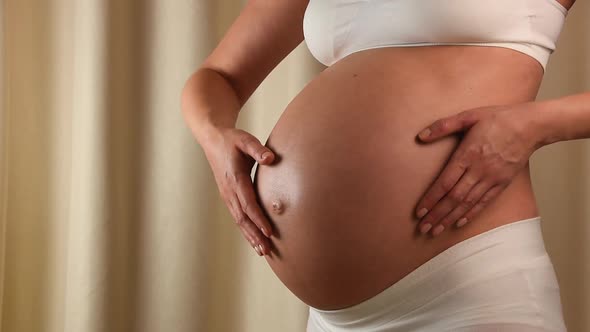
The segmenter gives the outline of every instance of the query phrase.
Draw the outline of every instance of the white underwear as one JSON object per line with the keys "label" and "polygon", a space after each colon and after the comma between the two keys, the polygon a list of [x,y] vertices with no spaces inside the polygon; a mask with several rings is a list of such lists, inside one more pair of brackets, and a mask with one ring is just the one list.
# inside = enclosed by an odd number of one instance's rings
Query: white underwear
{"label": "white underwear", "polygon": [[414,270],[397,282],[376,295],[358,304],[340,310],[320,310],[310,306],[307,327],[307,332],[370,331],[469,332],[558,332],[567,331],[563,317],[559,286],[552,262],[545,248],[541,228],[541,217],[537,216],[497,227],[451,246]]}

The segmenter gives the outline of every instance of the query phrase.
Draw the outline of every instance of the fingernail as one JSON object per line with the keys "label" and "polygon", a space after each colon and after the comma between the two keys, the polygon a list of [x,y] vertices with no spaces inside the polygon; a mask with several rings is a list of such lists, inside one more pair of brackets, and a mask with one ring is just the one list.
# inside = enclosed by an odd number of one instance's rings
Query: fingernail
{"label": "fingernail", "polygon": [[462,218],[456,223],[456,227],[460,227],[466,224],[468,220],[464,217]]}
{"label": "fingernail", "polygon": [[445,228],[444,225],[438,225],[434,228],[433,233],[434,237],[435,236],[441,233],[444,229]]}
{"label": "fingernail", "polygon": [[418,218],[421,218],[428,213],[428,209],[425,208],[421,208],[417,214]]}
{"label": "fingernail", "polygon": [[261,155],[261,159],[264,160],[266,158],[271,156],[271,153],[267,151],[265,152]]}
{"label": "fingernail", "polygon": [[256,245],[254,248],[258,255],[260,256],[262,255],[259,248],[259,245]]}
{"label": "fingernail", "polygon": [[261,228],[262,233],[268,238],[270,238],[270,233],[267,229],[266,231],[266,228]]}
{"label": "fingernail", "polygon": [[264,248],[262,244],[259,244],[259,249],[262,257],[264,254]]}
{"label": "fingernail", "polygon": [[422,138],[426,138],[431,134],[431,130],[428,128],[427,128],[423,130],[419,133],[420,138],[421,137]]}
{"label": "fingernail", "polygon": [[422,225],[420,229],[421,233],[424,234],[430,230],[432,226],[431,224],[427,223],[423,225]]}

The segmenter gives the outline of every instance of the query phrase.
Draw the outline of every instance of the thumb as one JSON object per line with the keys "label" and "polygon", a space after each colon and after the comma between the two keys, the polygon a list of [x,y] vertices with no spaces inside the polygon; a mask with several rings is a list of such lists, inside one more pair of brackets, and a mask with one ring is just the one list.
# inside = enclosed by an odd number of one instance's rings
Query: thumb
{"label": "thumb", "polygon": [[259,164],[271,164],[274,160],[275,155],[274,154],[271,150],[265,147],[264,147],[262,151],[263,151],[261,155],[260,156],[259,161],[258,159]]}
{"label": "thumb", "polygon": [[242,151],[246,153],[252,157],[261,164],[271,164],[274,160],[274,152],[267,147],[261,144],[261,143],[255,136],[244,130],[238,129],[237,131],[239,134],[236,143],[237,147]]}
{"label": "thumb", "polygon": [[422,130],[418,135],[422,141],[431,141],[448,135],[460,131],[467,129],[475,124],[479,120],[477,117],[475,112],[469,110],[444,118],[440,119],[434,122],[429,126]]}

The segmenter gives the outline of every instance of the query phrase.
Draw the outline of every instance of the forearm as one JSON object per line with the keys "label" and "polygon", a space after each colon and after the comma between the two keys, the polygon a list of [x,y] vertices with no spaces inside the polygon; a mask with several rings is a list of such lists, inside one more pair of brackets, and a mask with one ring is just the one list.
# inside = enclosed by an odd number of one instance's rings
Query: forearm
{"label": "forearm", "polygon": [[554,99],[534,102],[535,106],[535,110],[531,113],[531,123],[535,131],[539,147],[561,141],[590,138],[590,92],[580,93],[581,94],[570,95]]}
{"label": "forearm", "polygon": [[241,106],[237,94],[229,82],[221,75],[217,72],[213,70],[202,68],[195,72],[187,81],[182,91],[181,106],[184,119],[187,124],[200,145],[204,147],[215,138],[221,128],[234,128],[238,117]]}

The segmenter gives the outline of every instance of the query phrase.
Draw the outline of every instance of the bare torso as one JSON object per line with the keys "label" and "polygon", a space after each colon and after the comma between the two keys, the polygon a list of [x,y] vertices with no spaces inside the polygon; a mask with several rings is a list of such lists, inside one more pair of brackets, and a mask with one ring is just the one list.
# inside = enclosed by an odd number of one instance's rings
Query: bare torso
{"label": "bare torso", "polygon": [[321,309],[338,309],[356,304],[375,295],[450,246],[498,226],[539,215],[531,184],[528,163],[504,191],[473,220],[461,229],[452,227],[435,238],[417,233],[414,210],[419,199],[442,169],[459,142],[457,134],[426,145],[418,143],[416,137],[418,131],[437,119],[468,109],[488,105],[507,104],[535,100],[542,78],[542,67],[533,58],[513,50],[495,47],[457,46],[424,47],[373,49],[352,54],[326,69],[305,87],[288,106],[273,129],[266,144],[279,156],[273,166],[257,166],[254,184],[263,208],[270,218],[277,236],[271,239],[273,252],[265,258],[275,273],[288,288],[306,304]]}

